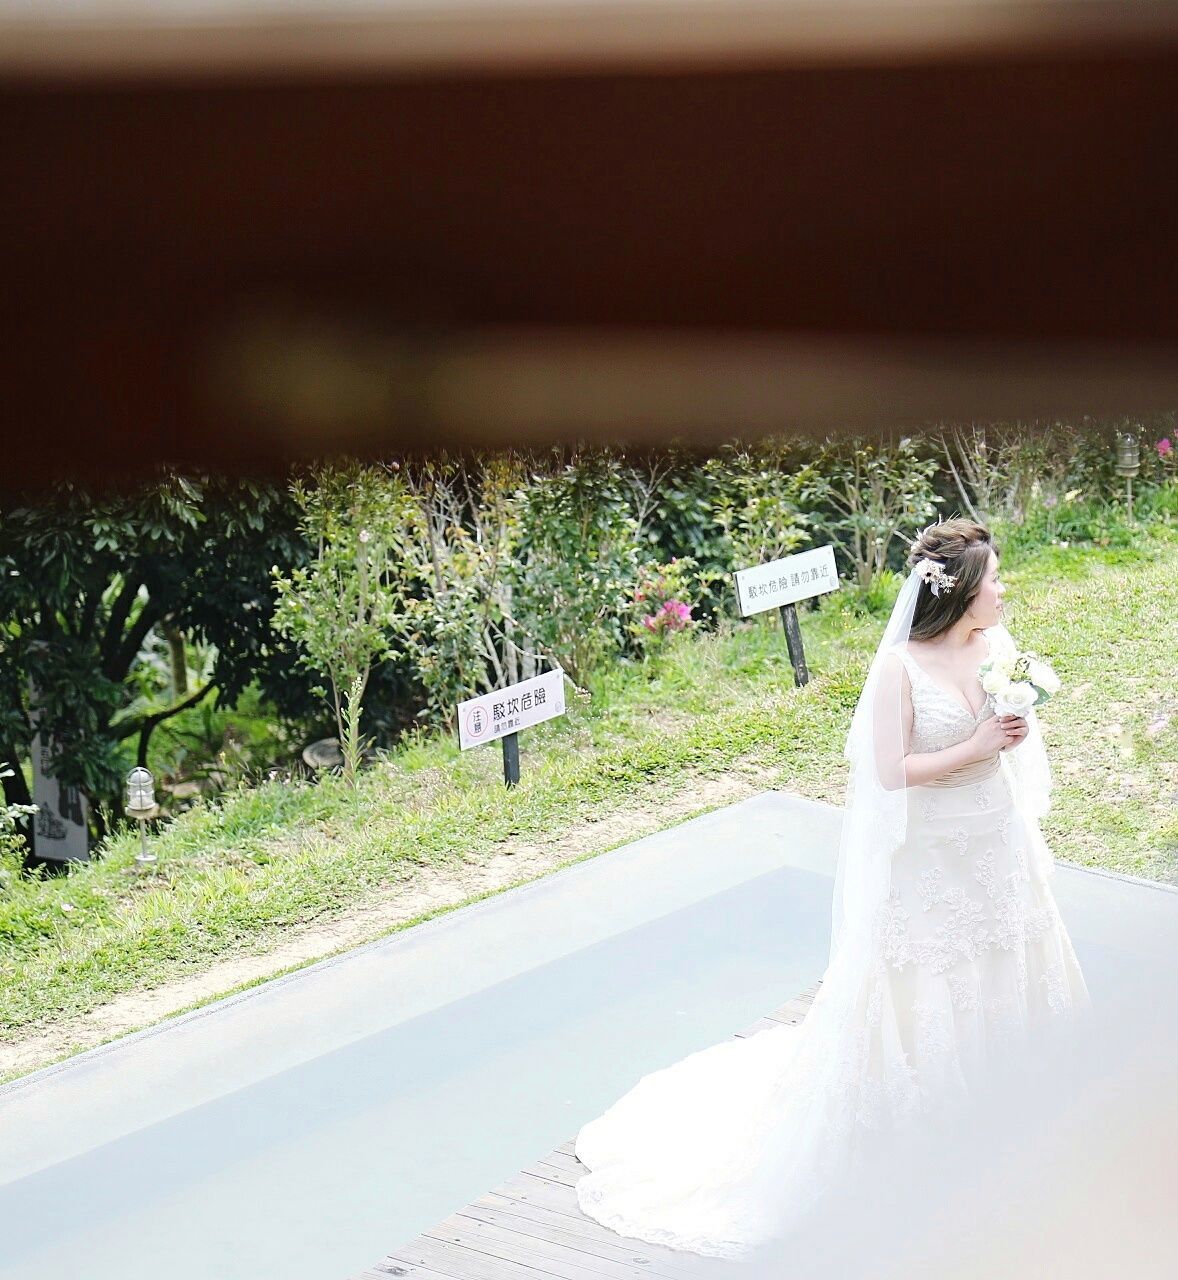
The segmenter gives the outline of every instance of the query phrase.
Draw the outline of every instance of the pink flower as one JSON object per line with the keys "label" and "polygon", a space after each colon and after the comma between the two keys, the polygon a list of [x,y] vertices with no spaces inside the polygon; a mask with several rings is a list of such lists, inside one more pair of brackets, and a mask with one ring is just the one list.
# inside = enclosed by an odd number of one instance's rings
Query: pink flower
{"label": "pink flower", "polygon": [[1160,458],[1164,458],[1171,453],[1173,447],[1170,439],[1167,437],[1158,441],[1155,446]]}
{"label": "pink flower", "polygon": [[653,615],[648,615],[642,619],[642,625],[651,632],[679,631],[685,629],[692,621],[690,605],[676,599],[667,599]]}
{"label": "pink flower", "polygon": [[665,625],[674,629],[682,629],[691,621],[691,607],[683,602],[675,599],[671,599],[666,601],[659,612],[663,619]]}

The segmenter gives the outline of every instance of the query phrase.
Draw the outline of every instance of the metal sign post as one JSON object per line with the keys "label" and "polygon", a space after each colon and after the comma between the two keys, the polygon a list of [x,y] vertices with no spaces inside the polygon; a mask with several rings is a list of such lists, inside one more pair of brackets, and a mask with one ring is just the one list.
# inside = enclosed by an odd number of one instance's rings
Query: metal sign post
{"label": "metal sign post", "polygon": [[797,601],[837,590],[839,585],[832,544],[739,571],[735,575],[738,605],[742,616],[747,617],[774,607],[779,608],[796,687],[808,683],[809,677],[796,605]]}
{"label": "metal sign post", "polygon": [[518,732],[512,731],[504,736],[501,741],[502,747],[504,779],[507,786],[515,786],[519,780],[519,749]]}

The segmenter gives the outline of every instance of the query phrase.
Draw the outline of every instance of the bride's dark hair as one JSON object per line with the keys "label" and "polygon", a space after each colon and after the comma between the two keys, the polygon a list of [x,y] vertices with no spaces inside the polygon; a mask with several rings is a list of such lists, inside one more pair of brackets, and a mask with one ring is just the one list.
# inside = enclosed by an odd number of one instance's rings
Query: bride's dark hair
{"label": "bride's dark hair", "polygon": [[920,586],[909,637],[918,640],[930,639],[944,632],[962,617],[980,588],[988,566],[990,552],[998,553],[998,548],[986,527],[974,521],[962,518],[952,518],[931,526],[918,536],[911,546],[908,559],[910,567],[925,558],[941,563],[945,572],[957,578],[952,590],[935,595],[927,581]]}

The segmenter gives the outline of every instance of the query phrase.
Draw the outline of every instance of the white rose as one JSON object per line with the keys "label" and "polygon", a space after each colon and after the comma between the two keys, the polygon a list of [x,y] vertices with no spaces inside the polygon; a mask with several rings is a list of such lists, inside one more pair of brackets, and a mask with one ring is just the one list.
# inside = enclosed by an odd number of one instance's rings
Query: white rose
{"label": "white rose", "polygon": [[993,661],[993,669],[1000,672],[1008,678],[1012,675],[1019,655],[1012,651],[1004,651],[996,655]]}
{"label": "white rose", "polygon": [[995,699],[995,710],[998,715],[1013,715],[1022,716],[1035,705],[1038,696],[1034,687],[1027,681],[1012,683],[1010,687],[1002,692],[1001,696]]}
{"label": "white rose", "polygon": [[1032,660],[1030,664],[1029,675],[1031,682],[1050,695],[1058,692],[1060,685],[1060,680],[1049,665],[1037,660]]}
{"label": "white rose", "polygon": [[1000,694],[1010,683],[1009,678],[998,669],[990,669],[981,677],[981,684],[985,692],[990,695]]}

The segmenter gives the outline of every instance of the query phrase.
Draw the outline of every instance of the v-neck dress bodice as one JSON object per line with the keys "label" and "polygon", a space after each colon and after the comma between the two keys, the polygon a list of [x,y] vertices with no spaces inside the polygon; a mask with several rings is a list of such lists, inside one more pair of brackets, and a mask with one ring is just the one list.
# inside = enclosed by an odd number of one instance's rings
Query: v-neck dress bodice
{"label": "v-neck dress bodice", "polygon": [[[911,750],[918,753],[928,753],[943,750],[969,739],[984,720],[994,714],[991,700],[987,697],[978,713],[971,713],[964,704],[963,700],[945,688],[925,671],[903,644],[893,649],[904,665],[910,680],[913,717],[910,745]],[[964,785],[993,776],[1000,769],[1000,754],[996,751],[991,755],[942,775],[926,785],[940,787]]]}

